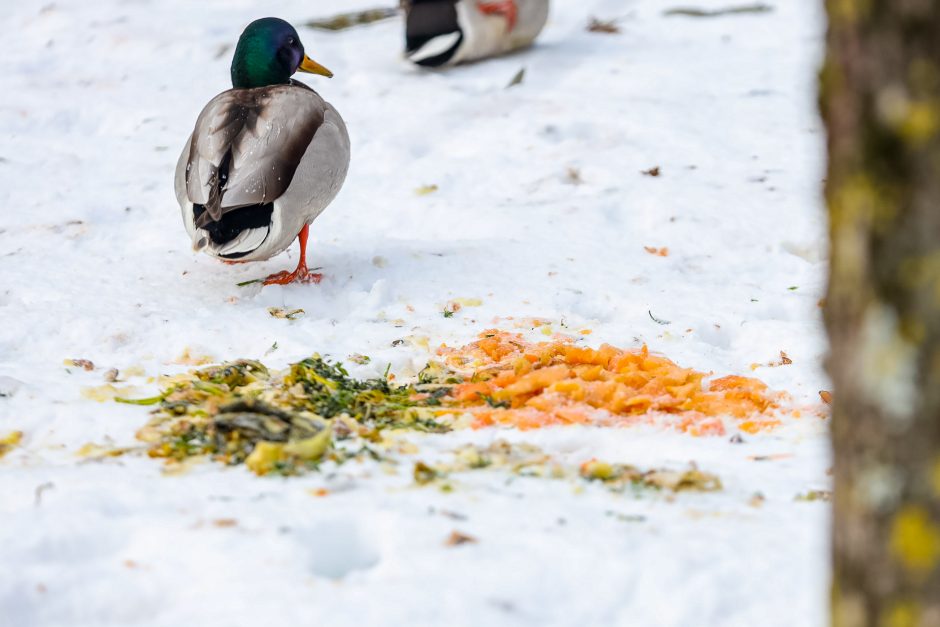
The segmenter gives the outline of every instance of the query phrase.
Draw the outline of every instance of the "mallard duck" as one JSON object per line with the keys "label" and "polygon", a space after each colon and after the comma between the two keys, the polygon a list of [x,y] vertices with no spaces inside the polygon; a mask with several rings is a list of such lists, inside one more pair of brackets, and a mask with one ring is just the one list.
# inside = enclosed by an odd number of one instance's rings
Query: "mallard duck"
{"label": "mallard duck", "polygon": [[549,11],[549,0],[402,0],[406,18],[406,57],[416,64],[429,67],[448,66],[502,54],[531,45],[546,23]]}
{"label": "mallard duck", "polygon": [[263,261],[285,250],[296,237],[300,241],[300,260],[295,270],[268,276],[264,283],[319,282],[322,276],[308,270],[305,256],[309,225],[332,202],[346,178],[350,157],[350,141],[344,121],[335,108],[308,86],[290,78],[297,71],[333,77],[330,71],[307,56],[295,28],[278,18],[262,18],[249,24],[238,40],[231,66],[232,88],[211,99],[198,116],[192,135],[184,147],[176,168],[175,188],[186,230],[192,239],[194,249],[228,262]]}

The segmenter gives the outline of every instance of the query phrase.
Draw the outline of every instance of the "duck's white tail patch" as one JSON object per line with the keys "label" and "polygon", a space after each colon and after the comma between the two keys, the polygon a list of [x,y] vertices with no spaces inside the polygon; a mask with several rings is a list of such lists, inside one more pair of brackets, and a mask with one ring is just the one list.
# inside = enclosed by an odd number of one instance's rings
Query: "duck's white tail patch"
{"label": "duck's white tail patch", "polygon": [[409,60],[416,63],[420,61],[441,55],[450,50],[457,42],[461,36],[460,32],[453,32],[435,37],[429,40],[417,50],[408,54]]}
{"label": "duck's white tail patch", "polygon": [[214,253],[219,256],[229,256],[239,254],[247,254],[257,249],[265,240],[270,230],[270,226],[246,229],[239,233],[237,237],[219,247],[211,243]]}

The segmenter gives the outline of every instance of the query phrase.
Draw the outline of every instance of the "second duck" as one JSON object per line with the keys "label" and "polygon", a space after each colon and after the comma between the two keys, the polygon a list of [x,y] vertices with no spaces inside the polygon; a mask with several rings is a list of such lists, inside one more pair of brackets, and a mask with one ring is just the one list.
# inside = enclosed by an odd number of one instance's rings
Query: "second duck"
{"label": "second duck", "polygon": [[549,0],[403,0],[406,26],[406,57],[416,64],[427,67],[439,67],[477,60],[506,53],[531,45],[544,27],[549,13]]}

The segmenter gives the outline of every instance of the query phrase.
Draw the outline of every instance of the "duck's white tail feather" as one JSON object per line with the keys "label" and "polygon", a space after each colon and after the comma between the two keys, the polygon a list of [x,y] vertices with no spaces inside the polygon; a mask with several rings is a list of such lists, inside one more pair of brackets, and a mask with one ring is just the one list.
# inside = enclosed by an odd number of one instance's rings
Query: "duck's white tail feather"
{"label": "duck's white tail feather", "polygon": [[245,229],[235,238],[220,247],[216,247],[214,244],[210,243],[216,255],[223,256],[227,256],[240,253],[248,253],[257,249],[265,240],[270,230],[270,225],[265,227]]}
{"label": "duck's white tail feather", "polygon": [[408,54],[409,60],[416,63],[426,59],[432,58],[443,54],[452,48],[457,42],[461,35],[459,32],[452,32],[432,38],[428,41],[417,50]]}

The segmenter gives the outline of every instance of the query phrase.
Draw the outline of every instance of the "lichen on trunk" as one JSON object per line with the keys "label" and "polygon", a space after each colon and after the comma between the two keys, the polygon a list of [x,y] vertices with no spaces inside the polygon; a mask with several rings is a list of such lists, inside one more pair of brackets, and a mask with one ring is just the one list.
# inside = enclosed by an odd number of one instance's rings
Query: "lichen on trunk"
{"label": "lichen on trunk", "polygon": [[829,368],[834,383],[832,436],[834,449],[833,618],[834,625],[940,625],[940,327],[940,67],[940,2],[885,0],[827,0],[829,24],[826,61],[821,73],[820,102],[828,133],[829,163],[825,194],[830,218],[831,267],[825,314],[831,345]]}

